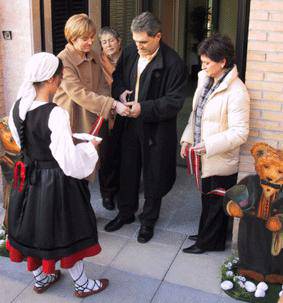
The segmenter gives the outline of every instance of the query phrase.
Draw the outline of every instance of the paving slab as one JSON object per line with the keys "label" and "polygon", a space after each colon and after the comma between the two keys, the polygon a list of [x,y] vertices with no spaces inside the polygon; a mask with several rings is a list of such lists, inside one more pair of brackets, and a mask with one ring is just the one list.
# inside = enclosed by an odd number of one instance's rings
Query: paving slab
{"label": "paving slab", "polygon": [[227,295],[223,292],[223,296],[218,299],[220,299],[219,303],[237,303],[242,302],[244,301],[240,301],[232,298]]}
{"label": "paving slab", "polygon": [[154,235],[152,239],[146,244],[145,245],[157,243],[155,244],[162,244],[166,245],[173,246],[178,250],[183,244],[186,238],[186,235],[182,234],[182,233],[170,231],[158,228],[157,226],[154,230]]}
{"label": "paving slab", "polygon": [[213,294],[187,287],[171,283],[165,282],[161,285],[152,302],[153,303],[220,303],[219,296]]}
{"label": "paving slab", "polygon": [[133,240],[129,240],[125,247],[119,253],[112,263],[113,267],[118,269],[127,271],[136,274],[161,280],[164,276],[172,262],[178,250],[175,246],[173,246],[151,242],[146,244],[141,244]]}
{"label": "paving slab", "polygon": [[10,302],[14,299],[28,287],[30,287],[31,283],[33,282],[33,278],[31,274],[26,271],[26,263],[12,263],[8,258],[4,257],[0,257],[0,302]]}
{"label": "paving slab", "polygon": [[208,253],[198,255],[188,254],[183,253],[180,251],[177,256],[165,277],[165,281],[172,283],[181,285],[216,294],[220,294],[221,291],[220,286],[220,267],[223,262],[224,257],[220,258],[216,258]]}
{"label": "paving slab", "polygon": [[103,232],[99,232],[98,239],[99,237],[99,242],[102,248],[102,249],[101,253],[95,256],[87,258],[87,261],[90,262],[101,265],[109,265],[124,246],[127,242],[128,238],[120,236],[116,234]]}
{"label": "paving slab", "polygon": [[111,268],[108,268],[104,274],[110,281],[109,287],[102,293],[88,298],[83,300],[84,303],[88,302],[103,303],[150,303],[153,296],[156,290],[160,283],[159,280],[150,278],[119,270]]}
{"label": "paving slab", "polygon": [[176,211],[170,218],[169,225],[168,223],[167,230],[168,230],[177,232],[185,234],[196,234],[198,230],[198,227],[199,213],[197,214],[191,219],[188,218],[188,214],[190,211],[189,207],[183,207],[183,208],[176,210]]}

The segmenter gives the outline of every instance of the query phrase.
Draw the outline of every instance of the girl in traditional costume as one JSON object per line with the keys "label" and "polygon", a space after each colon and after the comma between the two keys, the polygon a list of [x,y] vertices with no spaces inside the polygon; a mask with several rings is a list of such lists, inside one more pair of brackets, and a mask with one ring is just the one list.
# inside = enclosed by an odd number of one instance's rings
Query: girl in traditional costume
{"label": "girl in traditional costume", "polygon": [[95,140],[74,145],[67,111],[52,103],[52,99],[61,81],[63,68],[62,61],[50,53],[39,53],[32,56],[26,65],[25,78],[18,94],[18,99],[12,107],[9,118],[9,125],[13,136],[16,142],[21,148],[23,162],[16,162],[14,177],[14,187],[11,193],[9,211],[8,215],[10,224],[8,235],[7,247],[12,261],[20,262],[26,257],[28,270],[33,272],[35,279],[34,292],[42,293],[60,278],[60,270],[55,270],[55,263],[60,260],[62,268],[68,269],[75,285],[75,296],[84,297],[95,294],[105,289],[108,285],[108,279],[94,280],[88,279],[84,270],[82,258],[97,255],[101,250],[97,236],[96,218],[90,203],[90,193],[88,187],[88,183],[84,178],[91,174],[98,159],[96,148],[99,143]]}

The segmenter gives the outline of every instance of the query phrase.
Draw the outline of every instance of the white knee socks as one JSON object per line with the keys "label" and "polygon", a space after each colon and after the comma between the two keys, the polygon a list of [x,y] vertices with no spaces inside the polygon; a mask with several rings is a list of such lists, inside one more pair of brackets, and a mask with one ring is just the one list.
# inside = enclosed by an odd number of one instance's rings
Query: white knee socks
{"label": "white knee socks", "polygon": [[73,267],[69,269],[69,272],[75,284],[75,289],[76,291],[87,292],[95,290],[98,290],[102,285],[100,281],[98,280],[92,280],[87,278],[84,268],[84,265],[82,261],[78,261]]}
{"label": "white knee socks", "polygon": [[56,275],[54,274],[48,274],[50,275],[45,274],[42,270],[42,266],[39,267],[39,268],[33,271],[33,273],[36,283],[35,282],[35,287],[40,288],[44,287],[48,284],[54,281],[56,277]]}

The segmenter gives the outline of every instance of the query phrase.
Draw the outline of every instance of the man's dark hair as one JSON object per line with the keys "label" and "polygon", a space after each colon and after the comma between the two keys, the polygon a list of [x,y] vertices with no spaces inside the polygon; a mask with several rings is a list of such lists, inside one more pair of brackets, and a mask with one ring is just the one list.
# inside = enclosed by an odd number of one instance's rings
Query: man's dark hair
{"label": "man's dark hair", "polygon": [[213,34],[212,36],[207,38],[200,43],[198,50],[199,56],[204,55],[210,59],[215,62],[219,62],[224,59],[226,59],[225,69],[226,68],[231,68],[234,66],[235,62],[235,53],[233,44],[230,38],[227,36],[216,33],[218,34]]}
{"label": "man's dark hair", "polygon": [[154,37],[153,36],[162,31],[161,28],[161,23],[152,13],[148,12],[144,12],[134,18],[131,24],[131,31],[134,32],[146,32],[148,36]]}

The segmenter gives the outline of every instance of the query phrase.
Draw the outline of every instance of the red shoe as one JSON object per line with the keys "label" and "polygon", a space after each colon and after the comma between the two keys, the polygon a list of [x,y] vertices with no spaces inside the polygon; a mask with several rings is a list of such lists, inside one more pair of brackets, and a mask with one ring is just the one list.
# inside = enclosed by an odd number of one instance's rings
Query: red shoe
{"label": "red shoe", "polygon": [[101,284],[101,285],[98,289],[94,290],[86,291],[88,292],[84,291],[76,290],[74,293],[75,296],[82,298],[89,296],[94,295],[102,291],[107,288],[109,284],[109,280],[107,279],[101,279],[99,280]]}

